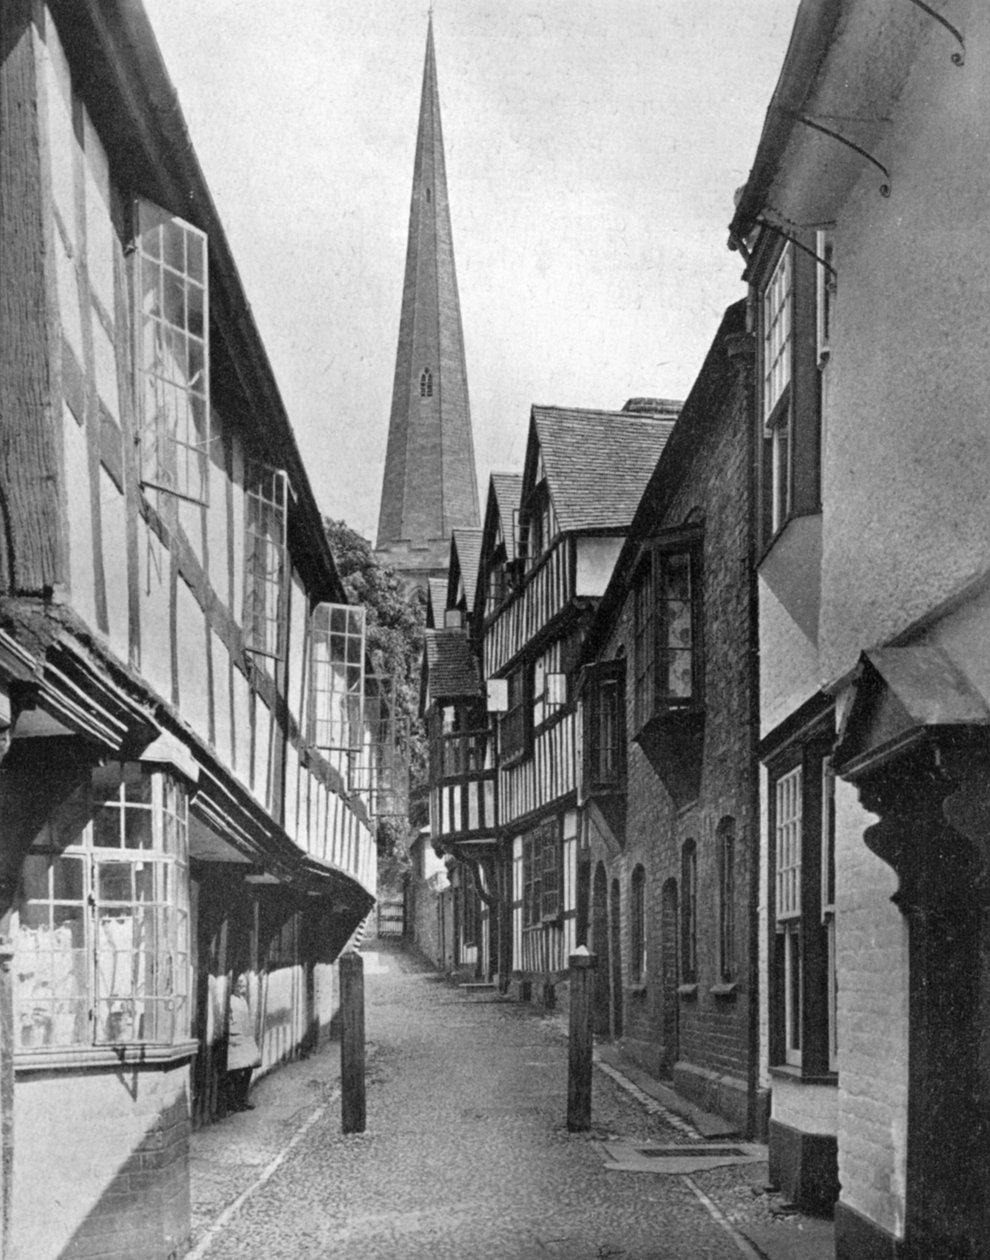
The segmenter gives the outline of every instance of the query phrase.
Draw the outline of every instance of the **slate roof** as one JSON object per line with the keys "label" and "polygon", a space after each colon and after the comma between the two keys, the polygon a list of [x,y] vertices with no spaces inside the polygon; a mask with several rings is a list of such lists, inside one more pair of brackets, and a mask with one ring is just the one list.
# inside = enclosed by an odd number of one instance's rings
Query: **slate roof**
{"label": "slate roof", "polygon": [[457,558],[466,599],[469,611],[473,606],[475,593],[477,584],[481,553],[483,533],[482,529],[457,528],[452,531],[452,552],[455,547]]}
{"label": "slate roof", "polygon": [[520,505],[523,481],[522,475],[513,473],[491,473],[491,481],[505,539],[507,560],[515,559],[515,539],[513,525],[513,513]]}
{"label": "slate roof", "polygon": [[674,425],[680,403],[670,403],[659,419],[634,413],[540,406],[532,407],[532,420],[541,450],[549,488],[560,529],[564,532],[628,527]]}
{"label": "slate roof", "polygon": [[430,699],[434,701],[481,695],[481,686],[477,667],[466,633],[461,630],[448,630],[439,629],[425,631],[425,649]]}

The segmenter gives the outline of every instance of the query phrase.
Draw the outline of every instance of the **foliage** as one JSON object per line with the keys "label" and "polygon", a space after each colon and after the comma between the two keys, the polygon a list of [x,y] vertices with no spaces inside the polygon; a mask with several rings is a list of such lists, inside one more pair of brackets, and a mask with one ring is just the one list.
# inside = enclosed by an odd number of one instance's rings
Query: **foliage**
{"label": "foliage", "polygon": [[[397,711],[405,738],[411,783],[422,779],[426,756],[426,740],[418,714],[419,681],[425,619],[425,594],[418,590],[407,598],[395,570],[378,562],[370,543],[344,522],[324,519],[325,530],[348,600],[366,607],[367,649],[376,673],[394,679]],[[383,886],[397,884],[408,865],[407,847],[411,835],[407,819],[380,818],[377,825],[380,882]]]}

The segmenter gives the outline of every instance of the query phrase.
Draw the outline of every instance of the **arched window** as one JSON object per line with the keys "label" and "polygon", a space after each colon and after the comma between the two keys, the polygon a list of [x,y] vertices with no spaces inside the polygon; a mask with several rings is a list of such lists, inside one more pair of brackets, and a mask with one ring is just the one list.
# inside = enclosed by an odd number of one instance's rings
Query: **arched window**
{"label": "arched window", "polygon": [[422,398],[427,398],[432,397],[433,391],[433,379],[431,369],[427,367],[423,370],[420,380],[420,394]]}
{"label": "arched window", "polygon": [[684,984],[697,984],[697,853],[695,841],[689,838],[682,847],[681,868],[681,977]]}
{"label": "arched window", "polygon": [[646,978],[646,874],[643,865],[637,865],[633,871],[631,879],[630,902],[630,974],[632,983],[642,983]]}
{"label": "arched window", "polygon": [[720,821],[716,835],[716,848],[719,894],[718,910],[719,914],[719,960],[720,978],[722,982],[729,983],[735,979],[736,964],[735,945],[735,820],[727,816]]}

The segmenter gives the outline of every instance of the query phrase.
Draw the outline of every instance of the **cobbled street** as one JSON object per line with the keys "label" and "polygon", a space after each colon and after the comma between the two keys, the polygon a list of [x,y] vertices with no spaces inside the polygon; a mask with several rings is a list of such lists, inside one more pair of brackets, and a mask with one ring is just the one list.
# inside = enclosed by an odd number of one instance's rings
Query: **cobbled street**
{"label": "cobbled street", "polygon": [[[731,1232],[693,1187],[715,1176],[721,1194],[755,1197],[753,1165],[687,1179],[678,1175],[607,1171],[599,1142],[613,1138],[690,1145],[695,1140],[673,1116],[647,1108],[601,1071],[594,1072],[594,1127],[589,1134],[569,1135],[565,1127],[567,1051],[563,1020],[500,998],[492,989],[456,989],[401,949],[371,954],[366,977],[366,1016],[369,1057],[367,1133],[344,1137],[340,1131],[339,1095],[324,1092],[292,1117],[296,1142],[284,1156],[259,1170],[247,1192],[200,1233],[193,1256],[207,1260],[344,1257],[360,1260],[481,1260],[485,1256],[516,1260],[552,1256],[573,1260],[733,1260],[760,1255]],[[279,1072],[256,1089],[257,1112],[232,1118],[211,1132],[212,1142],[249,1143],[249,1128],[278,1090]],[[297,1074],[322,1062],[318,1057],[283,1071]]]}

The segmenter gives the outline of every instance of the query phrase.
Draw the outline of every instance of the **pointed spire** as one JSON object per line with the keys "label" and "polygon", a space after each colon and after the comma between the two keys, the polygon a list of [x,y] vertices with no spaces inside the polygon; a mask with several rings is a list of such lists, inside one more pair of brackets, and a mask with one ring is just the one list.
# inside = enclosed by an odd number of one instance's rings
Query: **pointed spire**
{"label": "pointed spire", "polygon": [[479,525],[479,512],[463,338],[448,201],[431,10],[428,27],[413,181],[402,306],[377,544],[379,549],[402,550],[401,544],[441,556],[440,568],[445,564],[445,543],[454,527]]}

